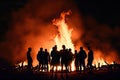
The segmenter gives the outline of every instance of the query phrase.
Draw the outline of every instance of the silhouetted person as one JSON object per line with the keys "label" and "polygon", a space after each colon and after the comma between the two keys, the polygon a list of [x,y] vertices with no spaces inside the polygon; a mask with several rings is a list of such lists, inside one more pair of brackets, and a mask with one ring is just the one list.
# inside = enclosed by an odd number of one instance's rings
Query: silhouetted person
{"label": "silhouetted person", "polygon": [[38,50],[37,59],[39,63],[38,67],[39,65],[39,69],[40,71],[40,67],[42,64],[42,69],[43,71],[43,67],[44,59],[43,61],[44,57],[43,58],[44,54],[43,47],[42,49],[41,47],[39,52]]}
{"label": "silhouetted person", "polygon": [[93,66],[92,67],[93,59],[94,59],[93,52],[89,46],[88,49],[89,50],[88,53],[88,58],[87,62],[88,60],[87,67],[88,67],[90,72],[92,72]]}
{"label": "silhouetted person", "polygon": [[76,70],[77,72],[79,70],[79,66],[78,61],[79,63],[79,57],[76,49],[75,52],[74,56],[75,60],[75,64]]}
{"label": "silhouetted person", "polygon": [[32,66],[32,62],[33,62],[31,55],[31,53],[32,49],[30,48],[28,48],[27,55],[28,67],[27,66],[28,70],[31,70]]}
{"label": "silhouetted person", "polygon": [[63,66],[65,66],[66,72],[66,77],[68,77],[67,72],[68,72],[68,68],[67,68],[69,64],[69,53],[68,49],[66,49],[65,45],[62,45],[62,50],[60,51],[61,59],[61,66],[62,68],[61,73],[61,77],[63,77]]}
{"label": "silhouetted person", "polygon": [[60,50],[61,62],[62,72],[63,74],[63,66],[65,63],[65,59],[66,61],[65,56],[66,50],[65,45],[62,45],[62,50]]}
{"label": "silhouetted person", "polygon": [[48,53],[47,49],[45,49],[44,56],[44,66],[47,66],[47,72],[48,70],[48,64],[50,60],[49,51]]}
{"label": "silhouetted person", "polygon": [[64,63],[63,58],[63,54],[65,51],[65,45],[62,45],[62,50],[60,50],[60,56],[61,62],[60,60],[61,68],[61,77],[63,77],[63,63],[64,65],[63,61]]}
{"label": "silhouetted person", "polygon": [[82,72],[82,68],[83,66],[83,71],[85,71],[85,60],[87,56],[85,50],[83,50],[83,47],[80,47],[80,50],[78,54],[79,56],[79,61],[80,69],[80,73]]}
{"label": "silhouetted person", "polygon": [[71,47],[68,51],[67,58],[67,67],[69,67],[70,72],[71,70],[71,64],[74,59],[73,54],[71,51]]}
{"label": "silhouetted person", "polygon": [[57,74],[57,68],[59,64],[60,66],[60,55],[58,51],[57,50],[57,45],[55,45],[52,49],[51,53],[52,61],[51,59],[52,71],[52,76],[53,78],[54,67],[56,67],[55,76],[56,78]]}

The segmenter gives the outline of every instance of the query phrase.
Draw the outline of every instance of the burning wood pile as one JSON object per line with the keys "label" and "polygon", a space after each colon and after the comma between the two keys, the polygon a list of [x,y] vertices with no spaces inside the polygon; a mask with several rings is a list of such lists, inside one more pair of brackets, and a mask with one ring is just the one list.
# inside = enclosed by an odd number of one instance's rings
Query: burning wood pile
{"label": "burning wood pile", "polygon": [[[25,70],[30,66],[30,70],[32,66],[32,69],[35,71],[39,71],[43,72],[48,71],[59,71],[68,70],[69,72],[73,71],[77,71],[77,70],[79,71],[86,70],[90,68],[94,70],[99,70],[108,68],[107,69],[107,70],[116,69],[116,66],[118,69],[119,65],[118,64],[112,63],[112,59],[110,62],[110,59],[108,64],[103,58],[102,58],[100,54],[101,54],[101,51],[97,51],[97,50],[94,51],[90,50],[92,54],[92,59],[88,60],[90,59],[86,58],[88,56],[89,56],[89,50],[87,50],[85,47],[85,50],[82,49],[85,53],[86,56],[83,61],[81,62],[78,61],[82,59],[81,58],[77,61],[76,62],[77,58],[76,56],[79,52],[80,54],[80,50],[76,50],[76,49],[73,43],[71,38],[72,36],[72,32],[74,29],[69,27],[67,23],[66,22],[66,16],[68,16],[72,13],[70,9],[69,11],[65,12],[62,12],[60,16],[61,17],[57,19],[53,19],[52,22],[54,26],[58,29],[58,34],[54,36],[56,37],[54,38],[55,46],[51,49],[48,51],[46,48],[44,52],[42,47],[41,47],[39,52],[38,50],[38,53],[42,53],[40,52],[46,53],[47,58],[46,59],[47,60],[43,61],[40,59],[44,59],[46,58],[42,56],[43,57],[38,57],[38,54],[36,54],[37,57],[35,58],[39,61],[35,62],[34,63],[34,58],[33,61],[30,53],[31,51],[28,52],[27,58],[28,62],[26,61],[22,62],[17,65],[16,69]],[[54,55],[52,54],[56,53],[57,53],[54,60]],[[71,60],[67,62],[65,62],[68,58]],[[81,44],[81,46],[82,46],[84,47],[85,46]],[[87,63],[89,63],[88,67],[87,64]],[[58,61],[57,60],[57,58],[59,58]],[[88,52],[87,54],[86,51],[88,51]],[[69,58],[69,56],[70,56],[72,57]],[[42,64],[45,63],[45,65]],[[63,54],[65,55],[60,55]],[[38,65],[33,65],[36,64]],[[64,44],[64,48],[63,46]],[[29,60],[30,58],[30,62]],[[54,62],[55,60],[56,62]]]}

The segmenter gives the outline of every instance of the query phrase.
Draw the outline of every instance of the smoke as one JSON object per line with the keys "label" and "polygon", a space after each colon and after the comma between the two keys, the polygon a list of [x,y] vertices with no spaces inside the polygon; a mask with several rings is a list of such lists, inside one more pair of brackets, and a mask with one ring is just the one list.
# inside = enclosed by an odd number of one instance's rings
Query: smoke
{"label": "smoke", "polygon": [[[106,60],[110,61],[114,61],[119,62],[119,52],[117,48],[119,46],[120,42],[119,43],[120,35],[118,35],[120,28],[118,26],[114,27],[113,28],[106,24],[102,24],[97,21],[94,17],[90,16],[87,16],[83,19],[85,19],[85,25],[86,25],[84,29],[85,29],[84,35],[82,36],[82,40],[83,44],[87,47],[87,46],[91,46],[95,51],[100,51],[98,52],[102,54],[98,54],[102,56],[100,57],[102,57]],[[97,54],[95,53],[95,55],[99,55]]]}
{"label": "smoke", "polygon": [[[63,11],[72,10],[72,12],[73,12],[71,16],[69,16],[69,19],[66,19],[66,23],[67,21],[69,26],[70,25],[74,27],[74,30],[77,30],[73,32],[73,35],[77,35],[76,39],[77,38],[81,35],[78,35],[79,32],[77,28],[77,27],[82,26],[80,22],[80,17],[78,14],[77,9],[73,1],[71,0],[51,0],[52,1],[46,0],[31,0],[21,8],[16,11],[13,11],[12,14],[12,18],[11,22],[10,29],[6,32],[5,39],[4,41],[0,43],[0,56],[8,61],[13,64],[21,62],[26,60],[26,55],[27,49],[28,47],[32,47],[32,56],[34,60],[34,63],[37,64],[36,56],[37,52],[38,51],[40,47],[47,48],[48,50],[48,51],[52,48],[55,43],[54,40],[53,40],[58,32],[57,27],[56,27],[52,24],[52,20],[55,18],[58,18],[61,12]],[[75,41],[75,39],[72,40]],[[77,25],[74,25],[75,24]]]}

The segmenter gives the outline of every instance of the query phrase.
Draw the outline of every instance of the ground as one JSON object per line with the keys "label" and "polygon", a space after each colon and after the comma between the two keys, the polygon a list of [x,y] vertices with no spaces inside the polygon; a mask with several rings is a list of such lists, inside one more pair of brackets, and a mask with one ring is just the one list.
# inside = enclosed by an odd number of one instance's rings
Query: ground
{"label": "ground", "polygon": [[0,80],[120,80],[120,76],[119,73],[120,75],[120,70],[109,71],[107,70],[108,71],[102,70],[97,70],[92,73],[87,73],[89,72],[84,73],[76,72],[77,71],[71,72],[69,72],[67,77],[65,73],[64,72],[62,77],[61,75],[61,72],[58,72],[56,78],[54,73],[54,77],[52,77],[52,73],[50,72],[45,72],[31,71],[15,72],[8,72],[10,71],[6,72],[0,72]]}

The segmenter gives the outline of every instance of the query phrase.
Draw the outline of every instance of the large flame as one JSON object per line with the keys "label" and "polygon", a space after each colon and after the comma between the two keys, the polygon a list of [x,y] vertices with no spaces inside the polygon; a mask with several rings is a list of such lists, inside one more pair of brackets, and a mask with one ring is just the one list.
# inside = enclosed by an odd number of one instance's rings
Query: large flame
{"label": "large flame", "polygon": [[71,48],[73,53],[74,51],[74,46],[71,39],[71,33],[73,29],[71,28],[72,29],[68,29],[68,26],[66,22],[65,21],[65,17],[66,15],[70,15],[71,11],[67,11],[69,12],[62,12],[59,19],[54,19],[53,22],[54,25],[57,26],[59,32],[56,36],[55,38],[55,42],[58,47],[58,51],[59,50],[63,47],[61,46],[64,45],[67,47],[65,48]]}
{"label": "large flame", "polygon": [[[58,30],[58,35],[57,33],[54,39],[56,46],[57,44],[58,50],[61,50],[62,49],[62,45],[65,45],[67,49],[68,48],[71,48],[73,55],[74,53],[75,48],[73,42],[72,44],[72,39],[71,39],[73,28],[72,29],[70,25],[69,27],[66,21],[66,16],[68,16],[72,13],[71,12],[70,10],[66,12],[62,12],[60,15],[60,18],[54,19],[52,21],[53,25],[55,25],[56,26]],[[96,67],[101,67],[102,65],[106,65],[105,60],[107,60],[111,65],[113,61],[111,60],[113,60],[110,56],[110,59],[107,59],[106,57],[106,59],[102,56],[100,56],[104,54],[100,51],[99,50],[95,50],[94,53],[94,58],[93,65],[96,65]],[[39,42],[35,42],[36,44],[34,44],[36,48],[35,49],[35,53],[37,53],[39,46],[39,44],[37,43],[41,43]],[[71,70],[74,71],[75,69],[74,60],[71,64]],[[38,61],[34,59],[33,67],[34,65],[35,67],[38,63]],[[19,63],[20,66],[24,65],[28,65],[27,64],[26,60],[25,62],[21,63],[23,62]],[[117,55],[114,54],[115,52],[110,53],[112,54],[112,57]],[[61,70],[61,66],[58,66],[58,70]],[[86,60],[86,66],[87,64],[87,58]],[[82,46],[84,47],[83,44]],[[44,40],[43,42],[45,42]],[[34,56],[36,56],[35,54]]]}
{"label": "large flame", "polygon": [[[71,11],[70,10],[66,12],[62,12],[60,16],[61,17],[57,19],[53,19],[53,25],[57,26],[59,32],[56,36],[54,40],[55,40],[56,45],[58,46],[58,50],[62,49],[62,45],[65,45],[67,49],[68,48],[71,48],[72,49],[72,53],[74,53],[74,46],[72,42],[71,35],[73,29],[71,27],[70,30],[66,22],[66,16],[69,15],[70,15]],[[71,64],[71,68],[73,69],[71,69],[72,71],[75,70],[74,64],[74,60]]]}

